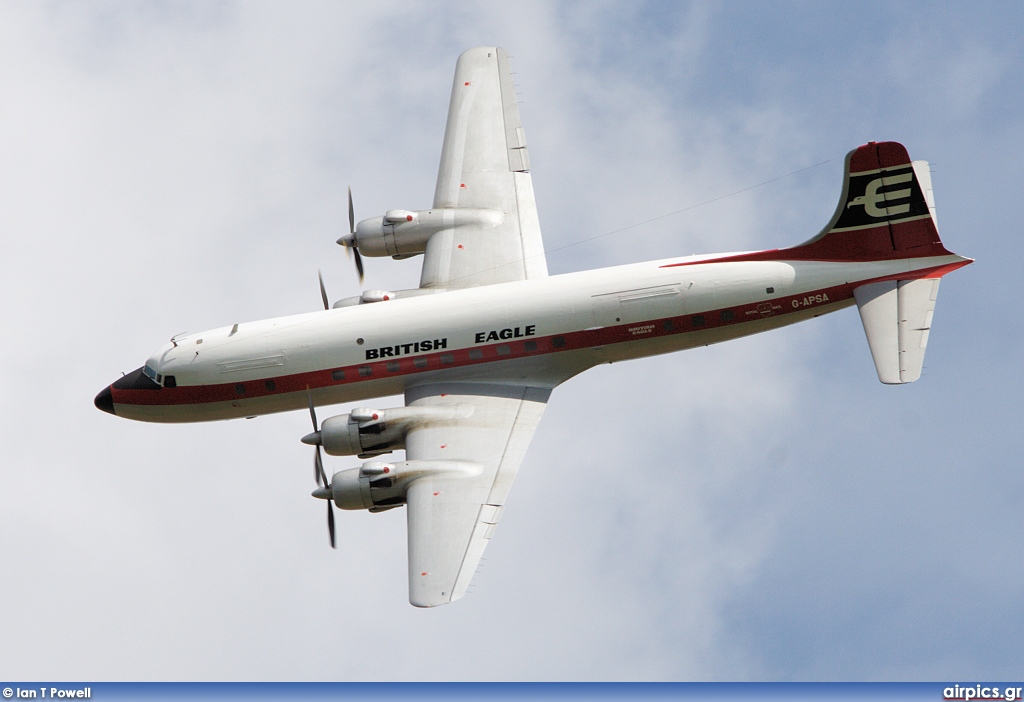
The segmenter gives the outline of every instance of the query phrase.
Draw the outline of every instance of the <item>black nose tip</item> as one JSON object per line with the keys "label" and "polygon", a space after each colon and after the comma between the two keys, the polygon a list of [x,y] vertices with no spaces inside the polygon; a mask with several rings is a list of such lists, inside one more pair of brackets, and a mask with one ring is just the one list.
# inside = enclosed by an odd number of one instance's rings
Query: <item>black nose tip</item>
{"label": "black nose tip", "polygon": [[94,402],[97,408],[103,411],[111,414],[115,414],[114,409],[114,404],[112,398],[111,388],[108,386],[97,395]]}

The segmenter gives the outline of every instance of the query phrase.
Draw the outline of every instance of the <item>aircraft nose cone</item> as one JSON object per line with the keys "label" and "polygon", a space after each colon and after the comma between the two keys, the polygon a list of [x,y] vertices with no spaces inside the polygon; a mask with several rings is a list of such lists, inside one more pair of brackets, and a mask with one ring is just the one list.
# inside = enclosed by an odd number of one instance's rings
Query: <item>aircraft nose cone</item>
{"label": "aircraft nose cone", "polygon": [[114,409],[114,404],[112,398],[111,388],[108,386],[97,395],[94,401],[96,407],[101,410],[110,414],[115,414]]}

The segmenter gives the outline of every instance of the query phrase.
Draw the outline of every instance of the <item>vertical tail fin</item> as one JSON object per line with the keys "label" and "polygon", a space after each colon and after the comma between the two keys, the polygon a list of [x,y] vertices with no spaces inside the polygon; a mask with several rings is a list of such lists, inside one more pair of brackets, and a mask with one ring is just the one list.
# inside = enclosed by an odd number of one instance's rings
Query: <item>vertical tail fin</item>
{"label": "vertical tail fin", "polygon": [[846,158],[843,193],[833,218],[821,233],[807,242],[788,251],[798,251],[801,258],[840,261],[867,261],[951,255],[941,244],[935,220],[928,163],[923,161],[912,162],[905,147],[897,142],[871,142],[850,152]]}

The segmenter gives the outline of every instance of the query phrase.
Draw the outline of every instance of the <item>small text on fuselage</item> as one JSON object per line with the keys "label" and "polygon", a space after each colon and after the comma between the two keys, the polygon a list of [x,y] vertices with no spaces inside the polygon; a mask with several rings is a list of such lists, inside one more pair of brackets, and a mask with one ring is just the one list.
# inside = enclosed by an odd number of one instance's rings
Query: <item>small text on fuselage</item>
{"label": "small text on fuselage", "polygon": [[793,299],[791,304],[794,309],[797,309],[827,302],[829,302],[829,297],[823,293],[821,294],[810,295],[800,299]]}

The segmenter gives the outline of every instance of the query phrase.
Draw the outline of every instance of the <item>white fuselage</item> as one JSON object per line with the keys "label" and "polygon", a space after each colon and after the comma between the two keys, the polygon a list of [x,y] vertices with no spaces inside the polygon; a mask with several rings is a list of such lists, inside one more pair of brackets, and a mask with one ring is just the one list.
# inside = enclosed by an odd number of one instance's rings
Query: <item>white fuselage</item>
{"label": "white fuselage", "polygon": [[402,393],[410,385],[455,381],[552,387],[595,365],[706,345],[790,324],[853,304],[852,289],[864,282],[960,262],[958,257],[843,263],[812,261],[721,261],[721,254],[661,260],[400,299],[234,325],[178,338],[152,355],[146,365],[163,378],[173,376],[175,387],[114,397],[116,415],[145,421],[184,422],[245,417],[306,407],[310,395],[317,406]]}

